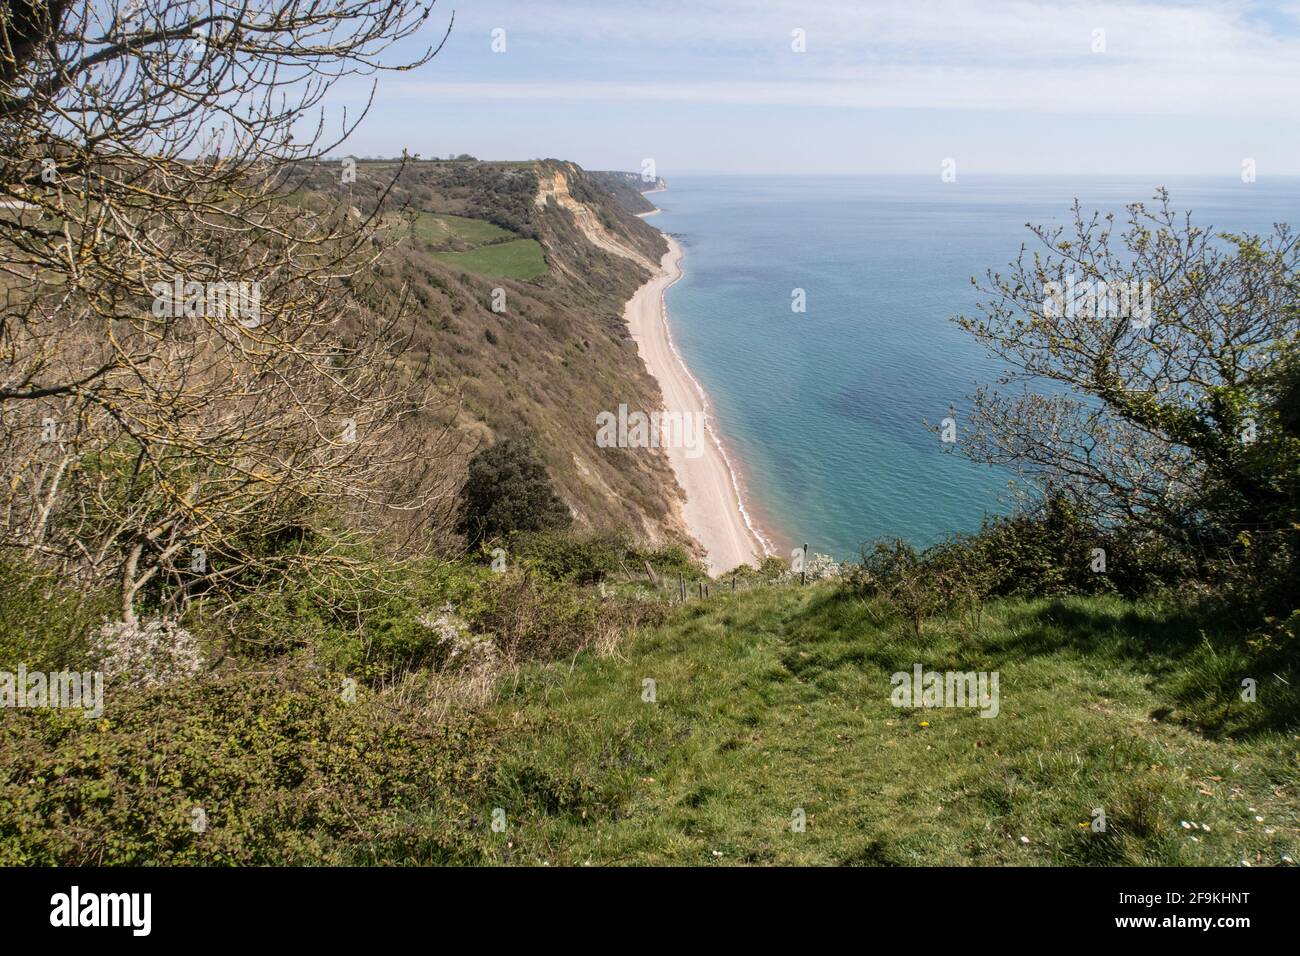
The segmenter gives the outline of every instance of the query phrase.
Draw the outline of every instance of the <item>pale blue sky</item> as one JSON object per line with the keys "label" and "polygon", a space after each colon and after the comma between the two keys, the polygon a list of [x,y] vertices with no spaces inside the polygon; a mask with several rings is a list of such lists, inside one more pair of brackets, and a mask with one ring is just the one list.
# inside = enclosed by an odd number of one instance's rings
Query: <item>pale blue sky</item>
{"label": "pale blue sky", "polygon": [[[1238,174],[1244,157],[1255,159],[1259,176],[1300,173],[1300,0],[1158,0],[1142,3],[1054,2],[1050,0],[670,0],[637,4],[590,0],[439,0],[421,38],[436,41],[454,8],[456,25],[442,54],[417,73],[382,75],[372,115],[349,146],[356,155],[471,153],[485,159],[564,157],[590,168],[638,169],[650,157],[662,176],[687,171],[936,174],[944,157],[955,158],[959,172]],[[334,104],[355,103],[358,86],[336,89]],[[492,52],[493,29],[504,30],[505,52]],[[805,31],[806,53],[792,50],[794,30]]]}

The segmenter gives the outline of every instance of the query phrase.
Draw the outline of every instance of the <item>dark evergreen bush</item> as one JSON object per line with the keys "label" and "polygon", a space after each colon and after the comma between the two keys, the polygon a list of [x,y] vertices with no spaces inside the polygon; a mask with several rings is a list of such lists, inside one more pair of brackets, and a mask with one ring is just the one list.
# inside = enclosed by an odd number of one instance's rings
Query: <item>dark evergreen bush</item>
{"label": "dark evergreen bush", "polygon": [[570,526],[572,519],[568,508],[556,493],[544,465],[526,443],[516,439],[505,439],[479,452],[470,462],[468,478],[460,493],[457,517],[457,530],[466,537],[471,545],[504,537],[518,531],[539,531]]}

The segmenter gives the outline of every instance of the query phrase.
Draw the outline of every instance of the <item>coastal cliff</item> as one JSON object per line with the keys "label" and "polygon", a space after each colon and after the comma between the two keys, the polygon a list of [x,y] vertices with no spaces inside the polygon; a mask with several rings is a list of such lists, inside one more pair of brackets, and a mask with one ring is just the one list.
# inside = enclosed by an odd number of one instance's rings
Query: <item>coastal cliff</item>
{"label": "coastal cliff", "polygon": [[593,181],[604,186],[609,192],[612,198],[623,205],[630,211],[637,214],[644,214],[654,211],[655,205],[645,198],[645,193],[658,192],[667,189],[667,182],[661,177],[647,178],[640,173],[616,171],[600,171],[587,174]]}
{"label": "coastal cliff", "polygon": [[[400,171],[384,204],[395,228],[408,233],[379,266],[384,283],[396,291],[405,284],[415,300],[414,361],[431,371],[450,402],[458,406],[454,424],[470,445],[488,444],[507,436],[524,436],[536,447],[579,528],[629,527],[647,540],[693,542],[682,516],[684,498],[666,456],[658,449],[596,448],[593,438],[597,414],[621,404],[654,410],[662,401],[659,386],[643,365],[623,318],[625,302],[655,273],[667,247],[663,234],[641,220],[637,174],[589,173],[570,161],[542,160],[529,162],[413,161]],[[355,211],[366,216],[375,208],[377,194],[399,171],[395,161],[360,161],[350,192]],[[310,172],[308,187],[323,194],[337,192],[338,165],[324,163]]]}

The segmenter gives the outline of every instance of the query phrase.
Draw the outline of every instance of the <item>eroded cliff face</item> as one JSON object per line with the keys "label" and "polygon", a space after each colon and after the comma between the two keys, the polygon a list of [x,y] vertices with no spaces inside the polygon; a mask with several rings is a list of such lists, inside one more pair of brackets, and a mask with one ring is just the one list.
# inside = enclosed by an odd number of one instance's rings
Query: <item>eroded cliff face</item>
{"label": "eroded cliff face", "polygon": [[[693,544],[681,511],[685,499],[665,455],[659,449],[615,449],[594,447],[595,416],[624,404],[649,411],[661,408],[662,400],[657,383],[647,373],[622,318],[624,305],[636,289],[658,272],[667,246],[660,231],[647,224],[604,184],[573,163],[549,160],[537,163],[533,224],[546,253],[551,272],[544,284],[551,285],[604,314],[603,328],[620,342],[617,362],[596,359],[572,365],[566,371],[585,379],[595,403],[588,403],[579,427],[582,441],[571,450],[571,471],[602,503],[626,496],[629,484],[637,490],[632,499],[653,499],[651,510],[621,507],[621,519],[652,541],[679,540]],[[597,525],[608,523],[594,513],[589,523]]]}
{"label": "eroded cliff face", "polygon": [[569,213],[580,231],[589,242],[607,252],[629,259],[652,273],[658,270],[658,264],[631,245],[622,241],[603,224],[595,208],[574,198],[569,187],[569,178],[576,173],[569,164],[570,168],[541,167],[538,174],[538,189],[534,202],[541,209],[553,205]]}

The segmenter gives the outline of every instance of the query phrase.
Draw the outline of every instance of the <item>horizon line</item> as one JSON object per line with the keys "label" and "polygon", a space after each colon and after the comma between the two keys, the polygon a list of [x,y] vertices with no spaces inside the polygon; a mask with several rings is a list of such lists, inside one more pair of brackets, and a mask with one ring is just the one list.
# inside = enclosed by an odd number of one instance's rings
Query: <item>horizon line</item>
{"label": "horizon line", "polygon": [[[1161,177],[1202,177],[1240,181],[1240,172],[1196,170],[1184,171],[1098,171],[1076,170],[1050,171],[983,170],[971,172],[962,170],[958,179],[1001,176],[1057,178],[1073,177],[1114,178]],[[793,176],[892,176],[931,179],[939,174],[912,170],[864,170],[860,171],[716,169],[704,168],[683,168],[673,171],[672,175]],[[637,170],[603,165],[588,165],[576,160],[552,156],[542,156],[519,158],[476,158],[465,160],[429,156],[413,153],[405,158],[410,162],[513,164],[550,161],[571,162],[590,172],[615,172],[640,175]],[[361,162],[396,162],[402,159],[401,155],[386,156],[380,155],[362,156],[354,153],[321,157],[320,161],[337,163],[348,157]],[[1256,181],[1241,185],[1257,185],[1270,179],[1300,179],[1300,169],[1282,172],[1256,173]],[[668,174],[659,170],[655,175],[666,180]]]}

